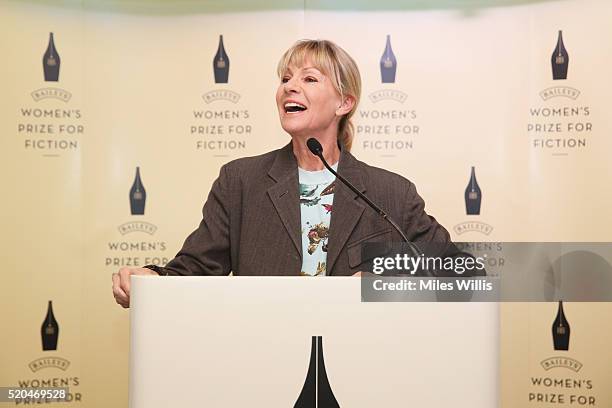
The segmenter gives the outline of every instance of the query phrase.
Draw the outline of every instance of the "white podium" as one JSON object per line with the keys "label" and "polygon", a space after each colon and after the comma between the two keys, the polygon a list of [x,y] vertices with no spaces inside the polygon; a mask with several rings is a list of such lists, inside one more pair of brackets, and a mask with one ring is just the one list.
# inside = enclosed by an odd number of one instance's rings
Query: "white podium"
{"label": "white podium", "polygon": [[362,303],[360,299],[360,279],[341,277],[308,278],[297,277],[145,277],[133,276],[131,295],[130,408],[316,407],[325,408],[341,407],[494,408],[499,406],[499,306],[493,303]]}

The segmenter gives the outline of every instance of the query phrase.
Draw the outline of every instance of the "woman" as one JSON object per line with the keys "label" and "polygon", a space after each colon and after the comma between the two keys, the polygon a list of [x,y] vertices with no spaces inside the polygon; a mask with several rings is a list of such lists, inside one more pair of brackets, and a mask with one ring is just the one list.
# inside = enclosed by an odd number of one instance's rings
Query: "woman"
{"label": "woman", "polygon": [[411,241],[449,243],[449,233],[424,211],[424,203],[411,182],[398,175],[360,162],[349,153],[354,135],[351,119],[358,105],[361,89],[360,75],[354,60],[342,49],[330,41],[303,40],[297,43],[284,54],[278,65],[280,83],[275,97],[282,127],[291,137],[291,142],[283,148],[259,156],[237,159],[223,166],[204,206],[201,224],[186,240],[182,249],[165,267],[123,268],[113,276],[113,291],[118,304],[129,307],[129,276],[134,274],[185,275],[268,275],[351,275],[357,273],[365,260],[361,260],[361,244],[368,242],[402,241],[400,236],[348,188],[335,180],[318,158],[310,152],[305,143],[313,136],[321,143],[326,161],[397,221]]}

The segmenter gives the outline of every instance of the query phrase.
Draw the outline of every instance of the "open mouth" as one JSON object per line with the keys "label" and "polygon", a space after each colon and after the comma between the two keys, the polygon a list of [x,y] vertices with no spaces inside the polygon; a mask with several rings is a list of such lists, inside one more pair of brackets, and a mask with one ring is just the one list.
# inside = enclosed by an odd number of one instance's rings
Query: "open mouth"
{"label": "open mouth", "polygon": [[289,103],[285,103],[284,107],[286,113],[298,113],[306,110],[307,109],[305,106],[298,103],[292,102],[287,102]]}

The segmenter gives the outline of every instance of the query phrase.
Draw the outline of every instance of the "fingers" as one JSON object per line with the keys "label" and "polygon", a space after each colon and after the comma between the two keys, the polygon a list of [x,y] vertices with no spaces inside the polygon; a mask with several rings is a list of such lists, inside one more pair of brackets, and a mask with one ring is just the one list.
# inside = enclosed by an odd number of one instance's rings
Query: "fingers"
{"label": "fingers", "polygon": [[127,296],[129,300],[130,292],[130,278],[131,272],[130,268],[121,268],[119,271],[120,283],[120,287]]}
{"label": "fingers", "polygon": [[123,307],[128,308],[130,304],[130,275],[152,275],[159,276],[156,272],[146,268],[129,268],[125,267],[120,269],[118,273],[113,273],[112,277],[113,287],[113,294],[117,303]]}
{"label": "fingers", "polygon": [[121,286],[121,276],[117,273],[113,273],[112,277],[113,287],[113,294],[117,303],[121,305],[122,307],[127,308],[129,307],[129,295],[125,293]]}

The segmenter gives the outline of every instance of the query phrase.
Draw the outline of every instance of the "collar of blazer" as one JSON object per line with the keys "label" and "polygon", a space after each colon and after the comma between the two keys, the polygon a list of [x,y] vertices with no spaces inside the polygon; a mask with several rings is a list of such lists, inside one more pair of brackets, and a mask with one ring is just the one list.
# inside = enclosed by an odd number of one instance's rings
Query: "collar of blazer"
{"label": "collar of blazer", "polygon": [[[268,174],[276,183],[267,190],[268,194],[296,249],[302,258],[299,194],[297,162],[293,153],[292,141],[279,150]],[[333,274],[333,266],[338,256],[342,250],[363,213],[365,206],[350,189],[340,182],[336,182],[331,220],[327,260],[327,275]],[[338,173],[347,179],[360,191],[365,192],[365,164],[359,161],[344,148],[341,152],[338,167]]]}
{"label": "collar of blazer", "polygon": [[[297,162],[293,153],[292,142],[290,142],[282,148],[278,150],[274,161],[267,174],[277,182],[282,182],[286,178],[295,178],[297,181]],[[341,149],[340,157],[337,172],[344,177],[354,185],[360,192],[365,192],[365,176],[362,171],[366,164],[359,161],[349,152],[345,149]]]}

